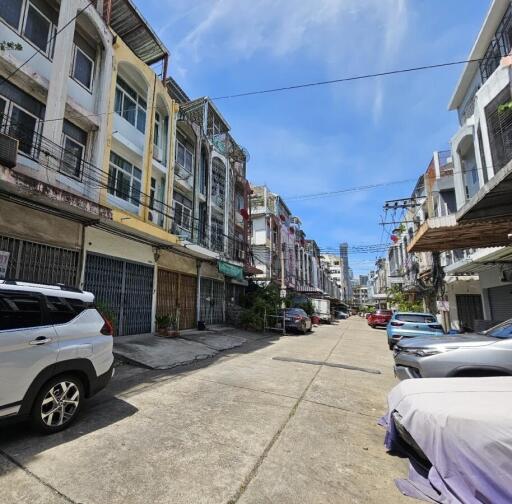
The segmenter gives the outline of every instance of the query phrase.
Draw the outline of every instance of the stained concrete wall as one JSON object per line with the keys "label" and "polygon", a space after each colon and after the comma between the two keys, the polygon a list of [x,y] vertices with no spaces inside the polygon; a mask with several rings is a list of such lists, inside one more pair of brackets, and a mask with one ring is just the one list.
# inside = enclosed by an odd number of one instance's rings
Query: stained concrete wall
{"label": "stained concrete wall", "polygon": [[196,259],[191,257],[187,257],[183,255],[172,252],[173,251],[162,250],[160,252],[160,256],[158,260],[158,266],[172,271],[183,273],[195,276],[197,275]]}
{"label": "stained concrete wall", "polygon": [[0,200],[0,233],[17,238],[68,248],[81,248],[82,229],[82,225],[67,219],[57,217],[42,211],[36,210],[3,200]]}

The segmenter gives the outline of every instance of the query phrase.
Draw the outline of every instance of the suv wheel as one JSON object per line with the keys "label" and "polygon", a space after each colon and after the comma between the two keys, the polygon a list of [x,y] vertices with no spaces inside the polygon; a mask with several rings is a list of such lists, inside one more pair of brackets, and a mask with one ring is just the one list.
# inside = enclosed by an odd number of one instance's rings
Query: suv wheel
{"label": "suv wheel", "polygon": [[39,431],[45,433],[54,433],[62,430],[68,427],[77,417],[82,405],[84,398],[84,388],[81,380],[72,375],[63,375],[54,378],[44,385],[37,396],[34,403],[31,414],[31,424]]}

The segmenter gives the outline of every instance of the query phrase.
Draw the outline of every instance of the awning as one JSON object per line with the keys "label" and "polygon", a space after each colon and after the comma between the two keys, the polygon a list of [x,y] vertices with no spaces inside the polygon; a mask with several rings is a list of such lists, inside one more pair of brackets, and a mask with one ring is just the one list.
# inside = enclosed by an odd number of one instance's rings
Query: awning
{"label": "awning", "polygon": [[486,184],[455,214],[444,217],[431,218],[424,222],[407,248],[408,252],[437,252],[456,249],[495,247],[511,245],[508,236],[512,231],[512,160],[502,169]]}
{"label": "awning", "polygon": [[484,219],[465,221],[457,223],[455,214],[448,216],[428,219],[422,225],[407,248],[407,252],[438,252],[457,249],[494,247],[510,245],[508,234],[512,232],[512,217],[502,218]]}
{"label": "awning", "polygon": [[112,0],[111,15],[110,24],[117,35],[121,37],[128,47],[132,50],[135,55],[148,65],[150,65],[168,57],[169,52],[137,8],[132,0]]}
{"label": "awning", "polygon": [[218,271],[226,276],[237,279],[242,280],[244,279],[243,272],[243,268],[240,266],[232,264],[222,261],[218,261]]}
{"label": "awning", "polygon": [[475,275],[479,273],[493,268],[498,265],[505,265],[512,266],[512,247],[505,247],[501,248],[487,249],[477,251],[470,257],[456,262],[450,265],[445,267],[445,271],[446,275],[454,276],[461,275]]}

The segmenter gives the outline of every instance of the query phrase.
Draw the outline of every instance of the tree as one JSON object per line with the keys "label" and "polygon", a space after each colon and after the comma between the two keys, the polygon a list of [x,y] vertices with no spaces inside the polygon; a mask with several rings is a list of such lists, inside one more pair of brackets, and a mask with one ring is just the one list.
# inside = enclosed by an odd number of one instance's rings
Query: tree
{"label": "tree", "polygon": [[408,312],[419,312],[423,311],[423,307],[421,301],[417,300],[411,300],[409,294],[404,292],[400,286],[395,285],[389,289],[387,293],[389,302],[392,306],[396,307],[399,311]]}

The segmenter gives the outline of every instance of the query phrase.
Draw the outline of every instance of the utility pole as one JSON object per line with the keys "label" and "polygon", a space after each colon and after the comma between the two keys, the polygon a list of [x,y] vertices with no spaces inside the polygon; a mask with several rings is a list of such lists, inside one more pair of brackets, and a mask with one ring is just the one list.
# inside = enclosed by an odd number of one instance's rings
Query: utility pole
{"label": "utility pole", "polygon": [[285,272],[284,268],[285,264],[284,255],[284,250],[285,244],[281,242],[281,245],[279,249],[280,256],[281,280],[280,290],[281,304],[281,308],[285,308],[286,289],[285,278]]}

